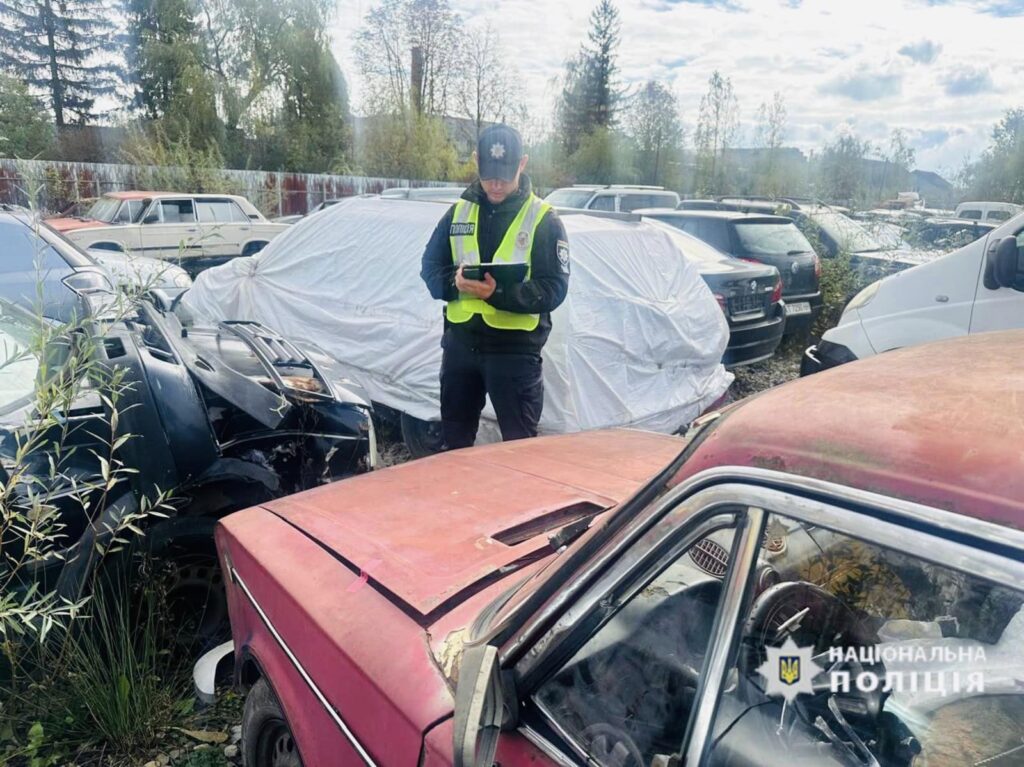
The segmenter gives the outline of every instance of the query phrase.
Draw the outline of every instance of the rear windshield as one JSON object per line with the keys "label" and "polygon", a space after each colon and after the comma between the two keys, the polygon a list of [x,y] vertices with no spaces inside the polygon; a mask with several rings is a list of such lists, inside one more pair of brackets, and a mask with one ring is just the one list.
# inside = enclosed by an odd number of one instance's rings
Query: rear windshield
{"label": "rear windshield", "polygon": [[769,222],[739,222],[735,224],[735,229],[744,253],[752,256],[792,255],[809,252],[813,250],[807,239],[792,222]]}
{"label": "rear windshield", "polygon": [[584,208],[593,195],[593,190],[580,190],[564,189],[554,191],[545,198],[546,202],[555,207],[574,208]]}
{"label": "rear windshield", "polygon": [[644,193],[640,194],[630,193],[620,195],[620,211],[627,212],[645,208],[668,208],[675,209],[679,202],[678,194],[670,192],[663,193]]}

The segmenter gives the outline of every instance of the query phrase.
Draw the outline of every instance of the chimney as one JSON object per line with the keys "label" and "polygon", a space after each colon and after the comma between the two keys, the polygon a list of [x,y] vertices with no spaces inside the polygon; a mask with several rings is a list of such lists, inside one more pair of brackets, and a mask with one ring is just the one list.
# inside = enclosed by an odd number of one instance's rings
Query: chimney
{"label": "chimney", "polygon": [[421,46],[414,46],[411,50],[411,91],[412,105],[414,112],[418,114],[422,112],[423,104],[424,55]]}

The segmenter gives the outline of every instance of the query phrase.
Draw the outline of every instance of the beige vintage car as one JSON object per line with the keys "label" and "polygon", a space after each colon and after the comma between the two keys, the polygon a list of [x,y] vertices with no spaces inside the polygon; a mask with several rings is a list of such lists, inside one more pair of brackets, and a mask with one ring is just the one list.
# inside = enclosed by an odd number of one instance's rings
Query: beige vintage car
{"label": "beige vintage car", "polygon": [[50,218],[46,223],[82,248],[109,250],[174,261],[193,274],[207,267],[240,255],[251,257],[288,226],[269,222],[245,197],[223,194],[186,194],[167,192],[126,191],[109,193],[97,199],[84,216]]}

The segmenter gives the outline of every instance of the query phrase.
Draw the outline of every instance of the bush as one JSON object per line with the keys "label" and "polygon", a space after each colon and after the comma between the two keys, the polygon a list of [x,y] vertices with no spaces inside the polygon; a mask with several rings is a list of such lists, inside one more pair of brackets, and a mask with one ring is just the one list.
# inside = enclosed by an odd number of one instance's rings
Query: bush
{"label": "bush", "polygon": [[[132,475],[137,471],[120,459],[123,446],[136,437],[119,427],[124,398],[131,385],[121,367],[109,367],[101,350],[103,335],[91,317],[75,318],[61,325],[44,318],[41,287],[35,312],[0,304],[4,330],[0,354],[0,373],[8,383],[33,382],[26,399],[3,400],[7,424],[20,413],[25,420],[4,428],[2,469],[0,473],[0,764],[18,758],[31,767],[53,764],[85,742],[102,741],[107,749],[123,750],[151,736],[157,723],[171,718],[181,696],[153,639],[155,624],[111,600],[93,599],[95,581],[73,581],[71,586],[38,578],[37,564],[78,556],[87,562],[86,572],[98,572],[103,559],[131,540],[150,516],[165,516],[168,494],[155,488],[138,498],[140,509],[91,528],[95,538],[67,528],[70,513],[77,509],[89,520],[98,520],[122,492],[133,492]],[[87,396],[102,404],[104,415],[89,420],[88,440],[83,442],[80,422],[65,415]],[[119,294],[103,306],[103,318],[118,321],[134,312],[134,296]]]}

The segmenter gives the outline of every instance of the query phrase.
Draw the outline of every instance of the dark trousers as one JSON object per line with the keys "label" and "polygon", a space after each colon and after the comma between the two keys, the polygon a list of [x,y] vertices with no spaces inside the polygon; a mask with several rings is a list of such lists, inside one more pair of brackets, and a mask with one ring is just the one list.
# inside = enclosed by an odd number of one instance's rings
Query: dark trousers
{"label": "dark trousers", "polygon": [[543,405],[542,357],[535,353],[498,353],[478,351],[447,335],[444,340],[440,381],[442,426],[447,450],[472,446],[476,438],[480,416],[487,395],[496,413],[503,440],[507,441],[536,436]]}

